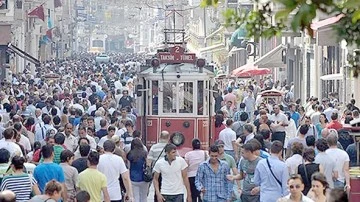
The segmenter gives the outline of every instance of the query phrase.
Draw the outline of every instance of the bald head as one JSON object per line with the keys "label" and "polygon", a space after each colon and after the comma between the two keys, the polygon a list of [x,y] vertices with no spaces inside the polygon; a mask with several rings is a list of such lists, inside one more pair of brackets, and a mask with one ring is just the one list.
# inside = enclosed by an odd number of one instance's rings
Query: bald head
{"label": "bald head", "polygon": [[329,130],[326,128],[324,128],[321,132],[321,134],[323,138],[327,138],[329,134]]}
{"label": "bald head", "polygon": [[15,193],[9,190],[5,190],[1,192],[0,195],[0,201],[5,202],[16,202],[16,197]]}
{"label": "bald head", "polygon": [[162,131],[160,134],[159,140],[160,138],[160,140],[158,141],[163,142],[167,143],[169,141],[170,135],[168,131]]}

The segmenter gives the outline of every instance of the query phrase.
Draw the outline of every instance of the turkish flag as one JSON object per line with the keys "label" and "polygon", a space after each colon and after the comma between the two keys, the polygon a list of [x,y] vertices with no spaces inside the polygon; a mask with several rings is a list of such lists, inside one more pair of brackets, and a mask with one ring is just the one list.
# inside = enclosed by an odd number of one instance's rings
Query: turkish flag
{"label": "turkish flag", "polygon": [[53,32],[52,34],[53,28],[52,28],[48,30],[47,30],[46,35],[51,41],[53,37]]}
{"label": "turkish flag", "polygon": [[44,21],[45,18],[44,9],[43,5],[41,5],[39,6],[29,13],[27,14],[31,16],[36,16],[40,19]]}

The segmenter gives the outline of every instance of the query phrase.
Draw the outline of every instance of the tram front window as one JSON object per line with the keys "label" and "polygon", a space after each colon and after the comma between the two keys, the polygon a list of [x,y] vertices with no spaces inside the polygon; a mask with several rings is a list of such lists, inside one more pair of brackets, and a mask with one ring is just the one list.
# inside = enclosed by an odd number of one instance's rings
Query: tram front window
{"label": "tram front window", "polygon": [[177,97],[176,82],[164,82],[163,85],[163,113],[176,113],[176,107]]}
{"label": "tram front window", "polygon": [[158,81],[152,81],[152,115],[158,115],[158,91],[159,93],[158,86]]}
{"label": "tram front window", "polygon": [[183,83],[179,83],[179,112],[182,113],[193,113],[193,103],[194,99],[193,90],[193,82],[185,82]]}
{"label": "tram front window", "polygon": [[198,115],[203,115],[204,113],[204,109],[205,111],[204,106],[204,81],[198,81],[198,94],[197,98],[198,106]]}

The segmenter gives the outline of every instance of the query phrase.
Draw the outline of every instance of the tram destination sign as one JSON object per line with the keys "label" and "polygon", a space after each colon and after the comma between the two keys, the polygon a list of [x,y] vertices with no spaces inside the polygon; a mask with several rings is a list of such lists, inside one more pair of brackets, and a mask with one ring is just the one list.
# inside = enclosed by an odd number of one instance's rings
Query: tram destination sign
{"label": "tram destination sign", "polygon": [[176,47],[171,47],[169,52],[162,52],[158,53],[158,58],[161,64],[162,63],[193,63],[193,65],[196,61],[196,55],[192,53],[186,53],[184,49],[183,48],[179,46],[174,46]]}

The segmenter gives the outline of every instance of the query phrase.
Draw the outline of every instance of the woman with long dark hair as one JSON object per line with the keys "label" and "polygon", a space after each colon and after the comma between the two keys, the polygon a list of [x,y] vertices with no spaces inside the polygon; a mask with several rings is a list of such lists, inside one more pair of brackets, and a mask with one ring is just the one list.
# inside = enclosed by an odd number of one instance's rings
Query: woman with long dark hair
{"label": "woman with long dark hair", "polygon": [[328,120],[325,114],[323,113],[321,113],[319,117],[319,123],[315,125],[317,132],[318,136],[317,139],[322,138],[321,133],[324,128],[326,128],[327,125],[329,121]]}
{"label": "woman with long dark hair", "polygon": [[217,114],[215,117],[215,135],[213,140],[216,141],[218,138],[219,140],[219,134],[222,130],[226,128],[224,122],[223,124],[224,120],[224,115],[222,114]]}
{"label": "woman with long dark hair", "polygon": [[138,138],[134,138],[131,143],[131,148],[128,154],[127,155],[127,160],[128,160],[130,164],[129,168],[130,172],[130,178],[132,183],[132,187],[135,201],[147,201],[147,195],[148,191],[149,183],[144,181],[144,168],[146,164],[147,156],[147,151],[145,151],[142,141]]}
{"label": "woman with long dark hair", "polygon": [[298,175],[299,173],[304,181],[304,185],[305,185],[303,192],[304,195],[307,195],[312,185],[311,182],[311,177],[314,173],[318,172],[323,173],[324,170],[323,169],[322,165],[315,163],[314,164],[315,157],[315,153],[314,149],[310,148],[306,148],[303,153],[303,156],[304,162],[298,166]]}

